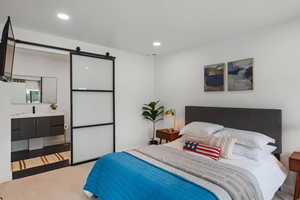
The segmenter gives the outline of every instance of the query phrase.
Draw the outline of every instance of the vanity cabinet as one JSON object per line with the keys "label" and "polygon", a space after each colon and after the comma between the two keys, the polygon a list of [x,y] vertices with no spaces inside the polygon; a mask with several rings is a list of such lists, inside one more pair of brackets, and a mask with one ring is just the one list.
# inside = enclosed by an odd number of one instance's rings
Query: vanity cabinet
{"label": "vanity cabinet", "polygon": [[12,131],[12,141],[19,140],[24,140],[29,138],[33,138],[34,136],[35,124],[35,120],[32,118],[26,118],[22,119],[12,119],[12,125],[11,123]]}
{"label": "vanity cabinet", "polygon": [[52,117],[50,123],[50,129],[49,136],[63,135],[64,133],[64,116],[55,116],[57,117]]}
{"label": "vanity cabinet", "polygon": [[40,117],[35,119],[35,133],[34,138],[37,138],[50,136],[50,129],[51,117]]}
{"label": "vanity cabinet", "polygon": [[11,120],[11,125],[12,141],[23,140],[34,138],[48,137],[50,136],[63,135],[64,133],[64,116],[52,116],[48,117],[42,117],[20,118],[16,118]]}

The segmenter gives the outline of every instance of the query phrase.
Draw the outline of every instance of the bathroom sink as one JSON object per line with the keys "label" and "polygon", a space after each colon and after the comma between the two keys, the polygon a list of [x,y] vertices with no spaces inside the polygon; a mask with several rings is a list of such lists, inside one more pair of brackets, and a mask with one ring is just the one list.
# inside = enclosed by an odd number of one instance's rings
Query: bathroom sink
{"label": "bathroom sink", "polygon": [[33,114],[34,113],[19,113],[13,114],[12,113],[11,118],[27,118],[36,117],[40,117],[55,116],[64,115],[64,113],[60,112],[56,111],[58,112],[54,111],[56,112],[41,112]]}

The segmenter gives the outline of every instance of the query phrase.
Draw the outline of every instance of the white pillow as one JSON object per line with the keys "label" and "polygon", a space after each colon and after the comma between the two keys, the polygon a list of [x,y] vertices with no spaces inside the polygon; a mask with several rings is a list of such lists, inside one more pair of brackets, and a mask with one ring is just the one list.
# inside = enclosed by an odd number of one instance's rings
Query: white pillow
{"label": "white pillow", "polygon": [[214,135],[217,136],[229,136],[233,137],[237,139],[237,143],[243,145],[254,148],[260,148],[262,149],[266,144],[271,143],[275,143],[275,141],[274,139],[263,134],[257,132],[241,130],[229,128],[224,128],[223,130],[219,131]]}
{"label": "white pillow", "polygon": [[[242,145],[237,144],[234,146],[233,153],[233,154],[243,156],[247,158],[252,160],[259,161],[265,160],[269,158],[272,152],[276,150],[276,147],[274,146],[269,145],[265,145],[265,150],[263,150],[259,148],[253,148]],[[274,150],[271,152],[269,151]]]}
{"label": "white pillow", "polygon": [[270,154],[271,154],[278,148],[276,146],[270,145],[265,145],[263,148],[264,151]]}
{"label": "white pillow", "polygon": [[204,122],[192,122],[188,124],[180,131],[180,135],[185,134],[187,135],[199,137],[212,135],[214,133],[224,128],[225,127],[217,124],[216,124]]}

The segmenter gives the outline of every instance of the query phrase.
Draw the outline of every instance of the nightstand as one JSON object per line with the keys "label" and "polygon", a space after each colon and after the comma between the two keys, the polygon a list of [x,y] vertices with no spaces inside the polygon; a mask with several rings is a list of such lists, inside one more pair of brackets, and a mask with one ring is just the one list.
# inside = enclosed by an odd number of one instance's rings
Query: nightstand
{"label": "nightstand", "polygon": [[160,144],[162,143],[162,139],[164,139],[167,141],[165,142],[170,142],[178,138],[179,138],[179,132],[178,130],[170,129],[158,129],[156,132],[156,137],[160,138]]}
{"label": "nightstand", "polygon": [[296,186],[295,184],[294,200],[296,200],[298,197],[299,199],[300,189],[300,152],[295,152],[290,156],[289,161],[289,169],[292,171],[297,173]]}

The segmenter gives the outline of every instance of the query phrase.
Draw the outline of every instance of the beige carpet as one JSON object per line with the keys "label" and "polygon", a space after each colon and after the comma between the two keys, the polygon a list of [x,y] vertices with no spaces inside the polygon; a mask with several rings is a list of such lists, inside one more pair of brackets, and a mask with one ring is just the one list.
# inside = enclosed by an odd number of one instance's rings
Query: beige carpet
{"label": "beige carpet", "polygon": [[[94,163],[85,164],[73,167],[68,167],[37,175],[15,180],[4,184],[0,184],[0,199],[3,198],[3,200],[86,200],[88,199],[81,190],[85,182],[86,177]],[[277,194],[273,200],[289,200],[293,198],[288,195],[284,194]]]}
{"label": "beige carpet", "polygon": [[86,196],[82,193],[82,188],[85,182],[86,177],[94,163],[89,163],[71,167],[67,167],[60,169],[24,178],[19,179],[6,183],[0,185],[0,197],[3,197],[3,200],[68,200],[87,200]]}

